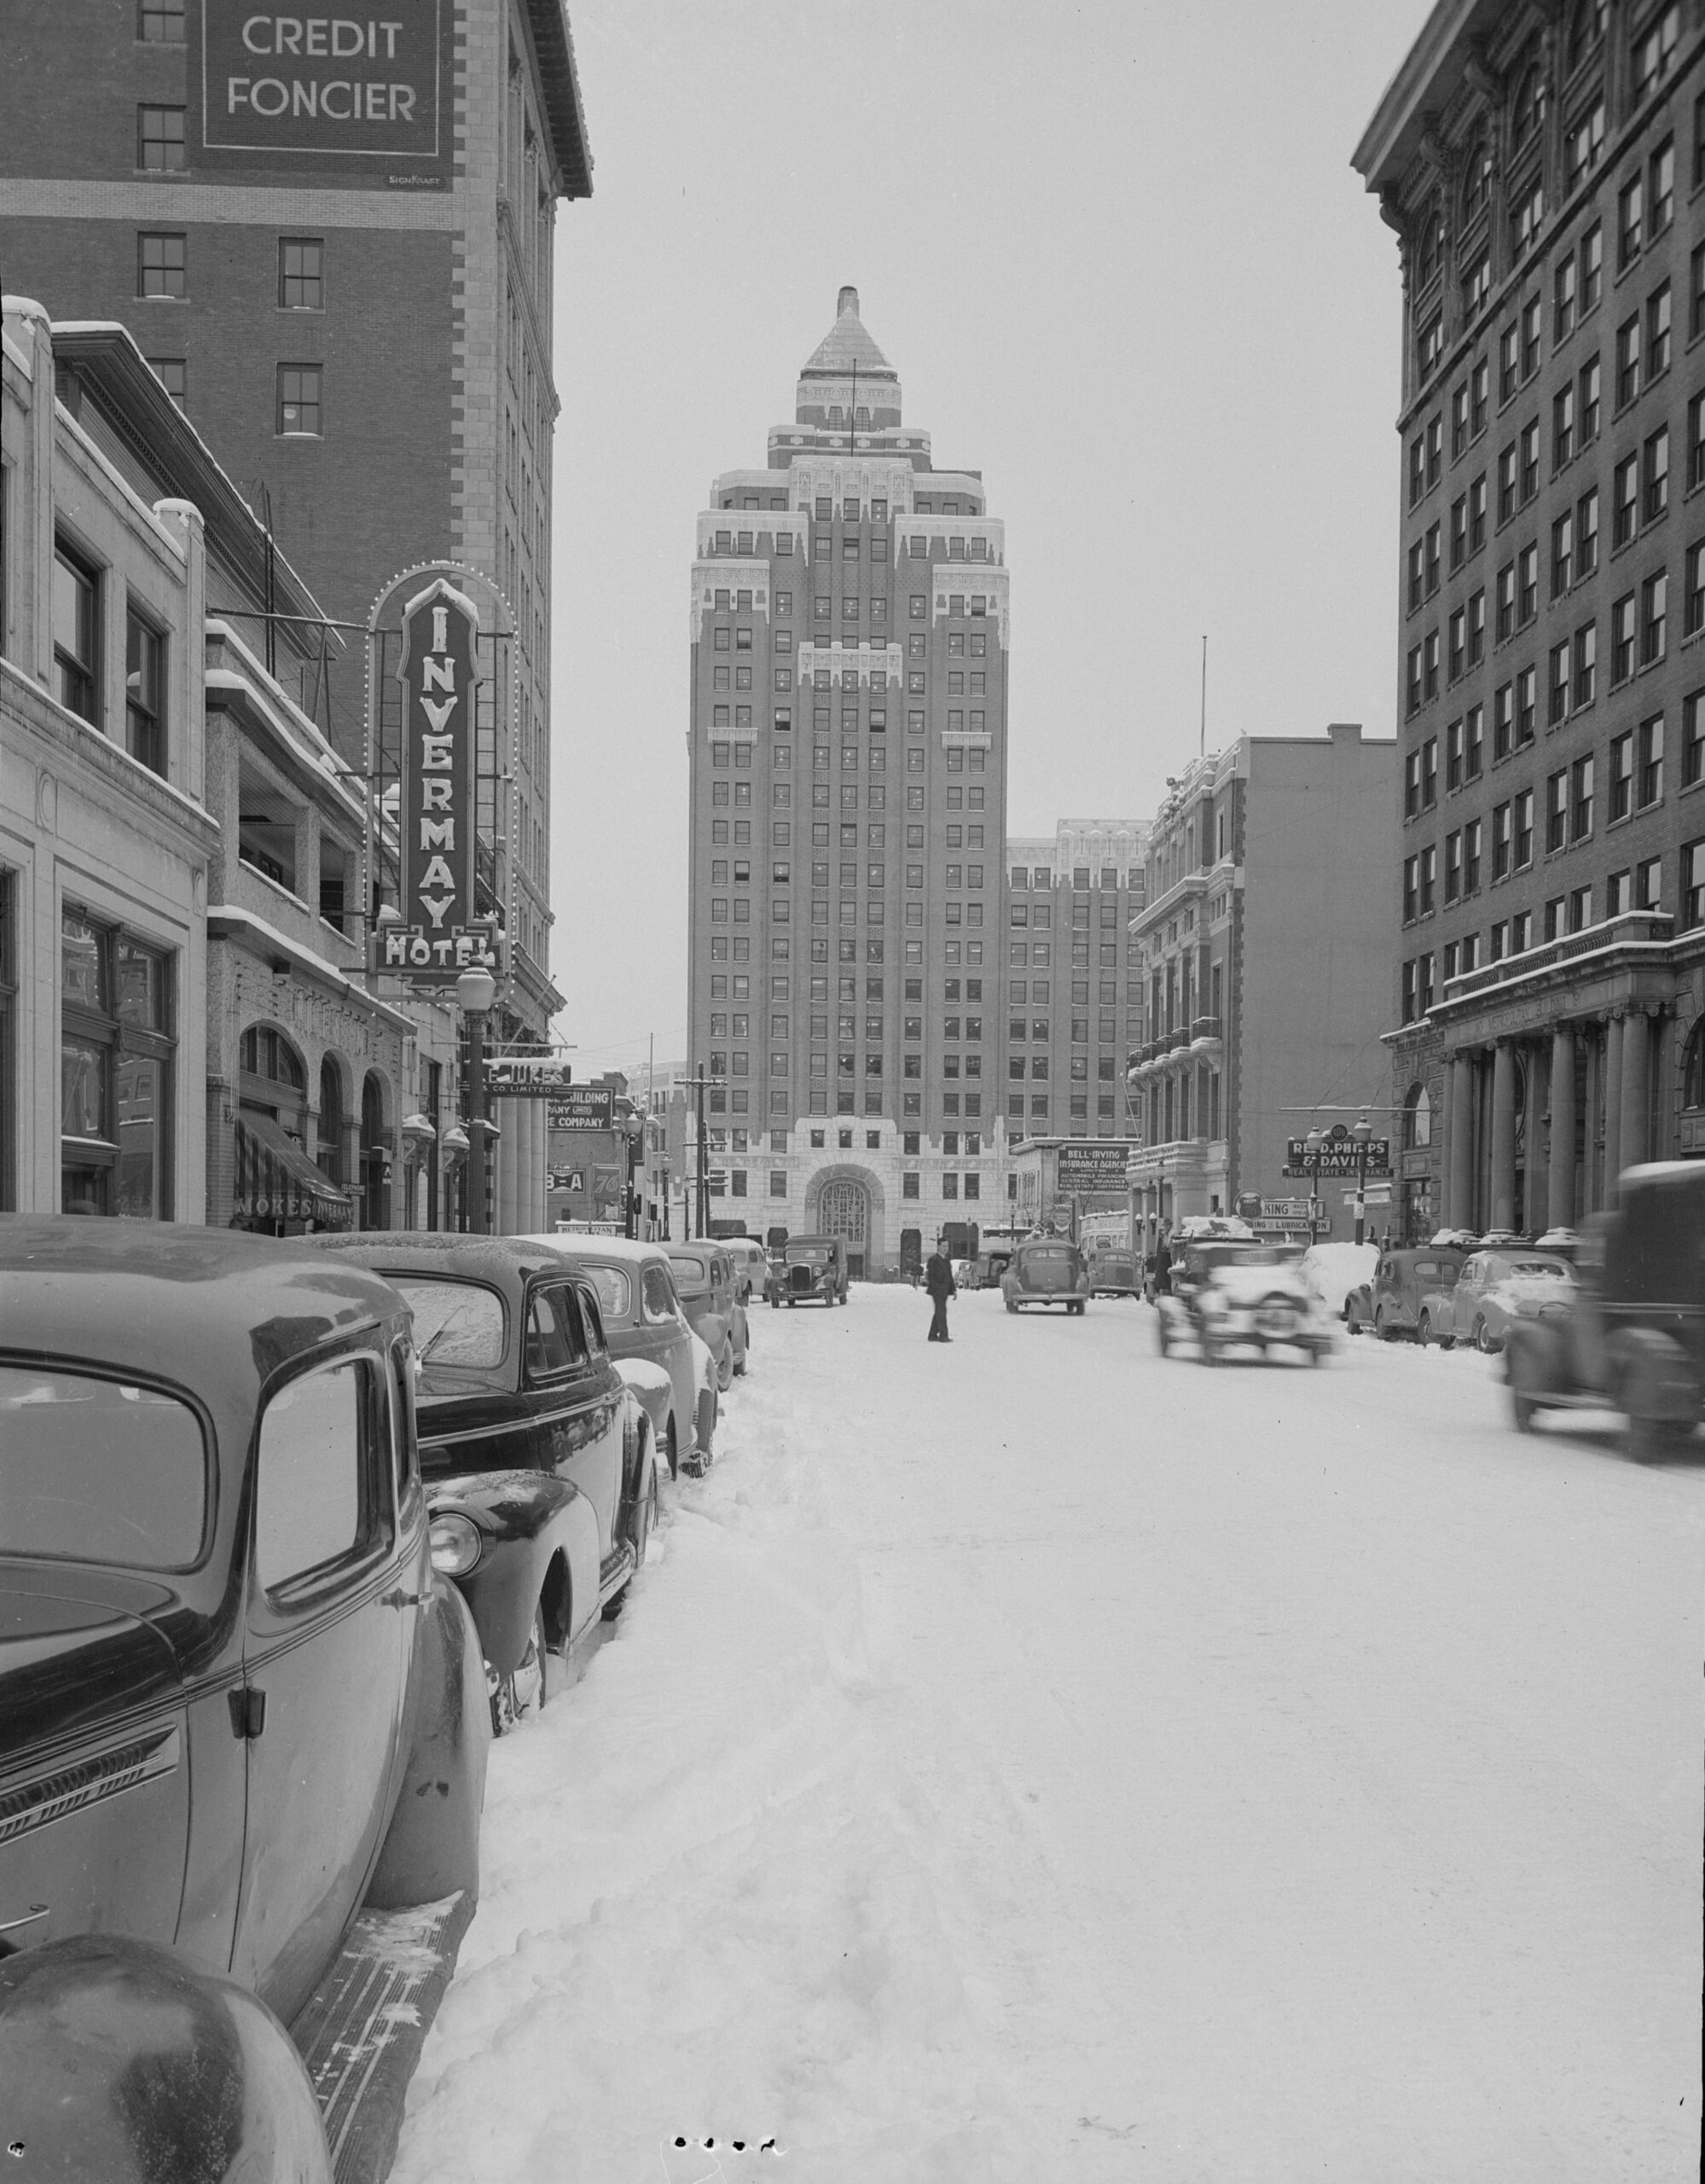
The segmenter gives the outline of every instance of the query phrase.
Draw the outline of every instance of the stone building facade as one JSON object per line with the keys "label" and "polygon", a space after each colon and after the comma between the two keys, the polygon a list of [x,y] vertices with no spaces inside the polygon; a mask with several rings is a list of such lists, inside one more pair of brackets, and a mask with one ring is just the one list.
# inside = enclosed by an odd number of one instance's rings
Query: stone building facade
{"label": "stone building facade", "polygon": [[1288,1141],[1308,1134],[1312,1114],[1385,1104],[1389,1063],[1380,1038],[1389,1022],[1389,960],[1383,915],[1389,892],[1393,742],[1364,741],[1360,725],[1336,723],[1323,739],[1243,737],[1224,752],[1199,758],[1173,783],[1150,828],[1145,900],[1130,921],[1147,996],[1144,1039],[1130,1055],[1128,1074],[1141,1143],[1128,1167],[1134,1237],[1146,1252],[1163,1225],[1185,1215],[1235,1211],[1239,1196],[1288,1197],[1309,1188],[1285,1176]]}
{"label": "stone building facade", "polygon": [[1552,9],[1481,0],[1435,9],[1369,125],[1354,160],[1400,241],[1403,309],[1400,705],[1403,764],[1395,787],[1400,867],[1383,915],[1394,953],[1391,1055],[1402,1124],[1403,1224],[1422,1237],[1435,1224],[1540,1232],[1607,1205],[1624,1165],[1705,1148],[1705,369],[1699,362],[1705,330],[1705,19],[1696,0],[1575,0]]}

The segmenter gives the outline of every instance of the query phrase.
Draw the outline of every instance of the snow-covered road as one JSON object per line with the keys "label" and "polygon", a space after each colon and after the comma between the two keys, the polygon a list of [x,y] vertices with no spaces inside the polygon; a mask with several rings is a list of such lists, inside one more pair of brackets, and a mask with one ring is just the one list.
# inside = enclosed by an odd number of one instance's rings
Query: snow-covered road
{"label": "snow-covered road", "polygon": [[1101,1301],[1082,1320],[1006,1315],[994,1293],[957,1301],[951,1355],[924,1342],[928,1303],[908,1289],[862,1287],[843,1312],[756,1313],[751,1378],[735,1385],[710,1478],[681,1484],[627,1614],[541,1719],[492,1751],[480,1908],[409,2100],[397,2184],[614,2184],[721,2175],[808,2184],[1216,2184],[1296,2179],[1429,2184],[1665,2184],[1697,2174],[1699,2080],[1702,1581],[1705,1561],[1705,1461],[1644,1471],[1590,1429],[1511,1432],[1493,1361],[1353,1341],[1324,1369],[1161,1362],[1147,1306]]}

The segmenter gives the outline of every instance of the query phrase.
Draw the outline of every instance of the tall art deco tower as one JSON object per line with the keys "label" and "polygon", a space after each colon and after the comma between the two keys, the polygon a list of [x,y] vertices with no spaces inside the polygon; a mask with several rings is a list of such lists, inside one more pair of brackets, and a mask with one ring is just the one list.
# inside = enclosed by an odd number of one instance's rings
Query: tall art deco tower
{"label": "tall art deco tower", "polygon": [[903,425],[899,378],[861,322],[856,290],[841,290],[835,324],[800,372],[793,422],[769,433],[767,465],[724,473],[699,520],[692,588],[690,1025],[693,1060],[708,1064],[713,1223],[733,1232],[829,1230],[846,1236],[855,1270],[872,1275],[930,1248],[946,1221],[1006,1218],[1000,913],[1006,810],[1008,601],[1003,523],[990,515],[980,473],[933,468],[929,434]]}

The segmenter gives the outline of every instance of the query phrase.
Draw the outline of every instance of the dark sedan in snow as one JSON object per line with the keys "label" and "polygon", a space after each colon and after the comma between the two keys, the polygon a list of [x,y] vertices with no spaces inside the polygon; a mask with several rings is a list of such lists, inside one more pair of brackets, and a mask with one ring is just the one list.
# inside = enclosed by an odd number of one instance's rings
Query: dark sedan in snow
{"label": "dark sedan in snow", "polygon": [[1089,1269],[1079,1247],[1064,1238],[1038,1237],[1018,1243],[1001,1277],[1000,1285],[1007,1312],[1015,1313],[1026,1306],[1063,1304],[1068,1315],[1083,1315],[1092,1287]]}
{"label": "dark sedan in snow", "polygon": [[[0,1219],[0,2109],[20,2176],[282,2175],[281,2148],[302,2149],[293,2176],[330,2174],[304,2066],[254,1996],[286,2020],[336,2020],[328,1990],[349,1986],[352,1920],[367,1906],[473,1902],[488,1729],[465,1605],[433,1576],[416,1450],[410,1319],[398,1292],[363,1269],[269,1240],[155,1223]],[[344,2077],[361,2082],[372,2061],[351,2024],[331,2022]]]}
{"label": "dark sedan in snow", "polygon": [[545,1705],[551,1654],[565,1653],[600,1614],[612,1615],[644,1557],[657,1513],[658,1481],[651,1423],[610,1359],[594,1284],[550,1247],[519,1240],[424,1233],[357,1234],[315,1239],[317,1248],[384,1275],[412,1309],[420,1374],[419,1433],[436,1567],[455,1580],[467,1599],[484,1649],[497,1729]]}
{"label": "dark sedan in snow", "polygon": [[845,1305],[849,1293],[849,1273],[845,1243],[840,1237],[821,1235],[791,1236],[773,1262],[764,1292],[772,1308],[811,1302]]}

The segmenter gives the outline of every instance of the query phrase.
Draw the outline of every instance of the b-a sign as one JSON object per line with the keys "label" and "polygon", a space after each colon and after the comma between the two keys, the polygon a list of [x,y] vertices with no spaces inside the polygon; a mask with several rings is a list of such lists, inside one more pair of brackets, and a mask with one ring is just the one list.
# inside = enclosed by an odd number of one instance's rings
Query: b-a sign
{"label": "b-a sign", "polygon": [[496,968],[495,943],[489,928],[475,924],[476,758],[475,697],[478,679],[478,611],[468,595],[440,578],[405,607],[397,676],[403,687],[403,724],[397,844],[400,869],[401,922],[380,928],[374,939],[374,969],[406,978],[438,983],[470,967]]}

